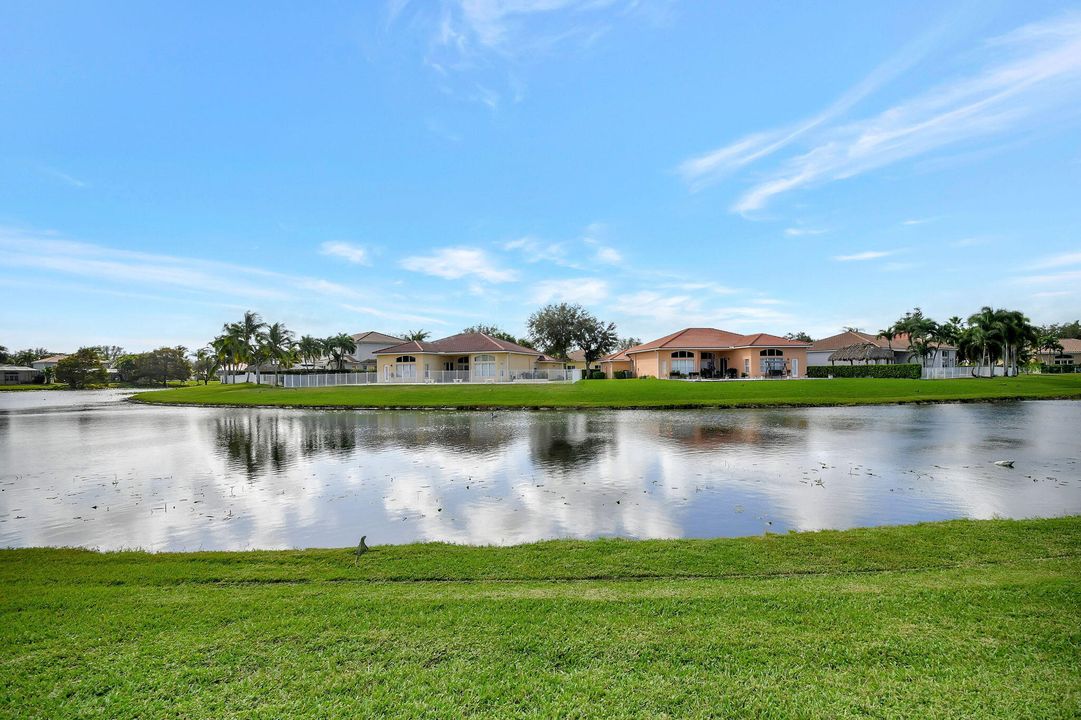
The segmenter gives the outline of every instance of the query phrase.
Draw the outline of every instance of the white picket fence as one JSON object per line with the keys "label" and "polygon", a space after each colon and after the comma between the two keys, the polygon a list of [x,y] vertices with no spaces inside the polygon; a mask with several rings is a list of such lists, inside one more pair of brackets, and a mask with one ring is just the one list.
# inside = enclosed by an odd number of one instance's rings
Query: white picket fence
{"label": "white picket fence", "polygon": [[253,382],[287,388],[309,388],[382,384],[464,384],[572,382],[581,378],[580,370],[542,370],[516,371],[509,374],[495,377],[471,373],[467,371],[432,371],[421,375],[386,373],[382,375],[374,372],[359,372],[284,374],[262,374],[257,378],[255,373],[223,375],[222,382],[227,384]]}
{"label": "white picket fence", "polygon": [[467,370],[453,371],[430,371],[426,373],[410,374],[384,373],[377,382],[395,384],[461,384],[465,383],[478,384],[535,382],[572,382],[580,378],[580,370],[544,370],[514,371],[509,374],[489,375],[471,372]]}
{"label": "white picket fence", "polygon": [[985,378],[993,376],[1003,376],[1004,370],[1002,366],[984,367],[957,366],[953,367],[927,367],[923,368],[922,375],[923,379],[946,379]]}

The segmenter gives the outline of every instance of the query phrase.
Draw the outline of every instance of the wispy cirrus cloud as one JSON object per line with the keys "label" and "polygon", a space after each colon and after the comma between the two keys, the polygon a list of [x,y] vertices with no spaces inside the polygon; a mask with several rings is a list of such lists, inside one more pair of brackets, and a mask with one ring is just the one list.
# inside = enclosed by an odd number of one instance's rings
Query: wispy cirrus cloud
{"label": "wispy cirrus cloud", "polygon": [[405,0],[389,0],[386,7],[386,30],[405,29],[427,33],[426,64],[435,74],[443,91],[497,110],[506,103],[520,101],[527,95],[521,68],[542,58],[558,57],[575,50],[586,50],[598,42],[618,23],[635,16],[656,20],[665,13],[645,10],[645,6],[655,4],[641,0],[440,0],[436,2],[409,2]]}
{"label": "wispy cirrus cloud", "polygon": [[1028,265],[1028,268],[1032,270],[1065,267],[1075,265],[1081,265],[1081,251],[1077,252],[1071,252],[1045,257]]}
{"label": "wispy cirrus cloud", "polygon": [[339,241],[329,241],[321,244],[320,249],[320,254],[333,257],[339,257],[353,264],[364,265],[370,265],[370,257],[368,251],[363,247],[351,243]]}
{"label": "wispy cirrus cloud", "polygon": [[789,237],[812,236],[824,234],[828,231],[821,229],[794,227],[789,227],[784,230],[784,234]]}
{"label": "wispy cirrus cloud", "polygon": [[606,299],[609,294],[609,284],[600,278],[579,278],[552,280],[545,280],[537,283],[533,286],[530,300],[534,303],[565,302],[580,303],[585,305],[598,303]]}
{"label": "wispy cirrus cloud", "polygon": [[1081,91],[1081,13],[1073,12],[1021,27],[1005,35],[987,40],[976,53],[977,67],[967,75],[960,76],[864,119],[844,121],[840,118],[878,86],[912,64],[905,59],[875,73],[824,112],[787,130],[756,133],[705,155],[685,161],[679,169],[692,191],[799,142],[801,152],[786,156],[738,198],[731,209],[744,215],[761,209],[778,196],[815,185],[851,178],[875,169],[977,138],[1036,129],[1048,112],[1077,113]]}
{"label": "wispy cirrus cloud", "polygon": [[52,177],[60,180],[69,186],[82,189],[90,186],[88,183],[67,173],[61,171],[55,168],[48,166],[40,166],[39,170],[43,173]]}
{"label": "wispy cirrus cloud", "polygon": [[842,262],[854,262],[874,260],[891,256],[897,254],[899,250],[883,250],[881,251],[869,250],[851,254],[841,255],[834,256],[834,260]]}
{"label": "wispy cirrus cloud", "polygon": [[547,241],[531,236],[526,236],[502,243],[500,247],[504,250],[518,252],[528,263],[548,262],[569,267],[578,266],[571,259],[566,243]]}
{"label": "wispy cirrus cloud", "polygon": [[427,255],[410,256],[400,261],[400,266],[404,269],[446,279],[476,278],[491,283],[509,282],[517,279],[518,273],[511,269],[501,267],[483,249],[467,247],[450,247],[438,249]]}

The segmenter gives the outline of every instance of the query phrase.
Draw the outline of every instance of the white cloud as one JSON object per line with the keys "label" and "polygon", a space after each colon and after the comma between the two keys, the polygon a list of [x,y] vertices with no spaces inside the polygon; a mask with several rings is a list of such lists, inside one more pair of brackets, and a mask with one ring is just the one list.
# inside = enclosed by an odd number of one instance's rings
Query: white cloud
{"label": "white cloud", "polygon": [[1068,286],[1072,286],[1081,283],[1081,270],[1064,272],[1024,276],[1017,279],[1017,281],[1026,284],[1059,284]]}
{"label": "white cloud", "polygon": [[320,254],[335,257],[340,257],[353,264],[369,265],[370,263],[367,250],[363,247],[345,242],[335,241],[321,243]]}
{"label": "white cloud", "polygon": [[598,261],[609,264],[620,264],[623,259],[621,254],[615,248],[604,246],[597,249],[595,256]]}
{"label": "white cloud", "polygon": [[546,242],[531,236],[525,236],[502,244],[502,249],[509,251],[519,251],[527,262],[534,263],[545,261],[568,267],[576,267],[575,263],[570,260],[566,244],[561,242]]}
{"label": "white cloud", "polygon": [[[746,214],[764,208],[774,197],[804,187],[848,178],[957,143],[1008,131],[1037,129],[1051,113],[1076,113],[1081,92],[1081,13],[1072,13],[1022,27],[1009,34],[989,41],[982,50],[983,66],[974,72],[943,84],[868,118],[849,122],[833,122],[853,105],[845,98],[865,96],[860,85],[822,114],[790,130],[757,133],[709,155],[687,161],[680,167],[691,189],[773,153],[806,134],[808,143],[802,153],[789,157],[748,190],[733,204],[733,211]],[[878,87],[876,82],[864,82],[866,88]]]}
{"label": "white cloud", "polygon": [[914,219],[908,219],[904,220],[901,224],[905,226],[911,226],[925,224],[933,221],[933,218],[926,218],[922,219],[916,218]]}
{"label": "white cloud", "polygon": [[348,304],[343,304],[342,307],[353,312],[369,315],[382,319],[429,324],[448,325],[447,321],[427,316],[381,310],[373,307]]}
{"label": "white cloud", "polygon": [[1070,252],[1044,258],[1028,266],[1029,269],[1042,269],[1064,267],[1075,265],[1081,265],[1081,252]]}
{"label": "white cloud", "polygon": [[821,229],[802,228],[792,227],[784,229],[784,234],[789,237],[810,236],[818,235],[826,233],[828,231]]}
{"label": "white cloud", "polygon": [[814,130],[843,115],[858,103],[922,60],[941,39],[949,23],[942,22],[936,24],[928,31],[907,45],[894,56],[882,64],[821,112],[787,127],[750,134],[728,145],[684,161],[677,169],[693,191],[728,176],[744,167],[778,152]]}
{"label": "white cloud", "polygon": [[846,255],[834,256],[834,260],[843,262],[860,261],[866,261],[890,256],[895,254],[899,251],[892,250],[890,251],[867,251]]}
{"label": "white cloud", "polygon": [[546,280],[536,283],[533,287],[531,302],[535,303],[564,302],[580,303],[584,305],[599,303],[608,297],[609,289],[607,282],[596,278],[576,278],[560,280]]}
{"label": "white cloud", "polygon": [[62,181],[72,187],[79,188],[85,188],[89,186],[86,182],[54,168],[47,166],[41,166],[40,171]]}
{"label": "white cloud", "polygon": [[468,277],[474,277],[492,283],[510,282],[517,278],[517,273],[510,269],[500,268],[482,249],[463,247],[440,248],[429,255],[407,257],[399,264],[405,269],[447,279],[458,279]]}

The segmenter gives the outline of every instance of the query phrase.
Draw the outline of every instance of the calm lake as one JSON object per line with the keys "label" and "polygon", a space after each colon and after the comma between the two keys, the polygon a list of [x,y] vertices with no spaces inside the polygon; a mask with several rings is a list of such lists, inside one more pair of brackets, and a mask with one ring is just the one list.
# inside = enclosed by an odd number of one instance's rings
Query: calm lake
{"label": "calm lake", "polygon": [[[1081,513],[1081,402],[1055,401],[952,405],[755,410],[532,412],[330,411],[153,407],[124,403],[125,391],[70,392],[0,392],[0,546],[76,545],[108,549],[188,550],[351,546],[366,534],[370,544],[440,541],[479,544],[511,544],[552,538],[614,536],[637,538],[712,537],[900,523],[949,518],[1033,517]],[[992,464],[1001,459],[1015,460],[1014,470]]]}

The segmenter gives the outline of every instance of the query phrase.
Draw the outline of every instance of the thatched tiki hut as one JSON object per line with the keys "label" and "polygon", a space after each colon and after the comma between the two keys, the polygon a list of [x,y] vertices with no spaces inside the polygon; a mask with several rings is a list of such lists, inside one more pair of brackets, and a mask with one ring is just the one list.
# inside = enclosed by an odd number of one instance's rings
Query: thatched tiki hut
{"label": "thatched tiki hut", "polygon": [[865,364],[872,361],[877,365],[881,359],[887,364],[893,363],[894,355],[892,350],[881,347],[873,343],[861,343],[845,346],[831,353],[828,359],[832,365],[839,361],[848,361],[852,366],[857,360]]}

